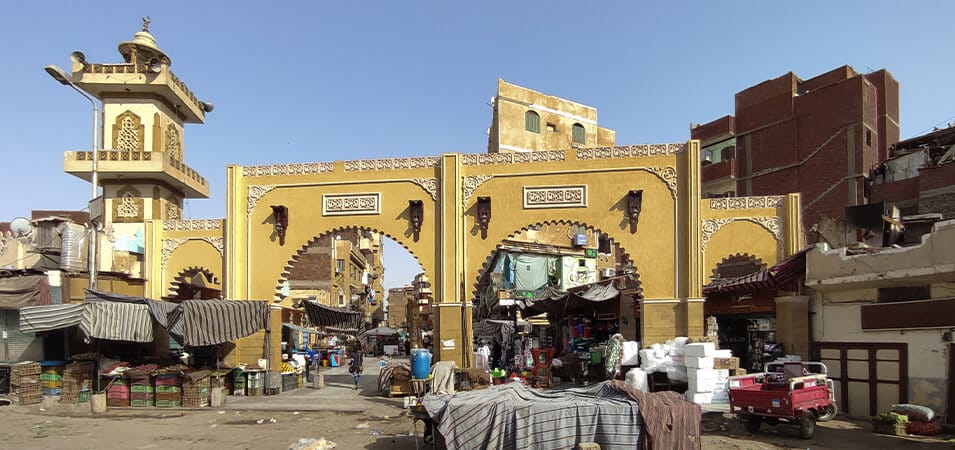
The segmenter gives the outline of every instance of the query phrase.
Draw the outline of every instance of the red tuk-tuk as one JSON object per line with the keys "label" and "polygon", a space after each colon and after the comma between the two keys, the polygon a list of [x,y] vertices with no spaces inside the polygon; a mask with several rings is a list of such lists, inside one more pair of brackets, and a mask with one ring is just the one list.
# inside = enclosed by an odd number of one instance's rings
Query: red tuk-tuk
{"label": "red tuk-tuk", "polygon": [[810,439],[814,436],[816,420],[823,421],[831,420],[839,411],[834,398],[832,381],[828,377],[828,370],[824,364],[819,362],[777,361],[765,364],[763,373],[759,373],[730,377],[729,395],[730,399],[730,412],[736,414],[746,425],[746,429],[752,433],[757,432],[764,421],[774,426],[781,422],[791,423],[797,426],[803,438]]}

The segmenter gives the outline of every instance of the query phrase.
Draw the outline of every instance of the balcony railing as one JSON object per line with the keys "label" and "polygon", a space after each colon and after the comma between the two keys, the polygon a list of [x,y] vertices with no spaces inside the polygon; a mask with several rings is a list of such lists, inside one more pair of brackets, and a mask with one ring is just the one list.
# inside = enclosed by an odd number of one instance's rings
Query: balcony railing
{"label": "balcony railing", "polygon": [[[100,162],[107,161],[126,161],[130,162],[141,161],[151,161],[158,157],[164,158],[166,163],[187,178],[197,182],[203,186],[208,187],[208,181],[196,171],[177,159],[164,152],[138,151],[100,150],[98,159]],[[75,152],[68,152],[73,154],[76,161],[92,161],[93,157],[93,151],[73,151]]]}

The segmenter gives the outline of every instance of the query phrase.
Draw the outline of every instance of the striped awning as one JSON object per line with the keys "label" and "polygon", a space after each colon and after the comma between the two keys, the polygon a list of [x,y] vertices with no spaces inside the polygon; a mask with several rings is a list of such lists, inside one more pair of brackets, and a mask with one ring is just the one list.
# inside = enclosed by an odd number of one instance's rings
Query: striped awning
{"label": "striped awning", "polygon": [[343,330],[359,330],[362,322],[362,314],[357,311],[323,305],[311,300],[307,300],[303,302],[307,316],[312,325],[319,327],[331,327]]}
{"label": "striped awning", "polygon": [[175,312],[170,316],[175,320],[170,322],[172,329],[178,329],[178,322],[182,323],[181,344],[188,346],[202,346],[215,345],[236,340],[250,335],[262,329],[267,329],[269,324],[269,304],[263,301],[227,300],[186,300],[178,305],[181,312],[177,318]]}
{"label": "striped awning", "polygon": [[86,303],[80,328],[87,337],[106,340],[137,342],[153,342],[153,321],[148,306],[144,304],[102,301]]}
{"label": "striped awning", "polygon": [[808,247],[784,259],[775,265],[744,276],[714,280],[703,288],[703,295],[716,294],[751,295],[761,292],[767,292],[777,290],[784,290],[793,291],[798,290],[801,276],[805,274],[806,260],[806,253],[813,247]]}
{"label": "striped awning", "polygon": [[19,312],[20,316],[19,321],[20,331],[26,333],[34,333],[55,330],[80,325],[86,305],[84,304],[62,304],[58,305],[29,306],[20,308]]}

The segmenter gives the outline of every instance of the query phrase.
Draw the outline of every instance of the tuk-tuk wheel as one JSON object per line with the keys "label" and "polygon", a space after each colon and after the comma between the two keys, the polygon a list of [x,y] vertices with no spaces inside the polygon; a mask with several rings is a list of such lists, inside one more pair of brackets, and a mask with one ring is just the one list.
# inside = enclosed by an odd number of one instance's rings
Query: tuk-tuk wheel
{"label": "tuk-tuk wheel", "polygon": [[812,439],[814,435],[816,420],[815,414],[811,411],[806,411],[802,418],[800,419],[799,424],[798,423],[801,436],[805,439]]}
{"label": "tuk-tuk wheel", "polygon": [[820,408],[819,413],[817,420],[821,422],[829,421],[836,417],[838,413],[838,407],[837,402],[833,401],[826,407]]}
{"label": "tuk-tuk wheel", "polygon": [[758,416],[754,415],[749,415],[746,419],[745,427],[748,432],[754,434],[758,432],[762,423],[762,418]]}

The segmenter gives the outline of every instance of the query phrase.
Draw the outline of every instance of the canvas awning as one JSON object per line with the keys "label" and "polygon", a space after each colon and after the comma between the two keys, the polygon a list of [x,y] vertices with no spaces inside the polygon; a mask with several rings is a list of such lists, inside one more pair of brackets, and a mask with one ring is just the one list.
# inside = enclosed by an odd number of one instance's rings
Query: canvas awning
{"label": "canvas awning", "polygon": [[555,294],[548,297],[529,300],[525,309],[539,313],[551,313],[561,317],[566,313],[578,312],[583,310],[591,311],[607,309],[607,312],[617,312],[616,307],[607,302],[619,298],[620,292],[616,287],[613,279],[590,284],[571,289],[564,293]]}
{"label": "canvas awning", "polygon": [[118,341],[141,342],[153,342],[153,321],[148,307],[143,304],[101,301],[85,303],[83,311],[83,319],[80,324],[81,331],[89,338]]}
{"label": "canvas awning", "polygon": [[744,276],[714,280],[703,288],[703,295],[717,294],[750,295],[777,290],[795,291],[799,289],[800,277],[805,274],[806,266],[806,253],[813,247],[808,247],[784,259],[775,265]]}
{"label": "canvas awning", "polygon": [[300,326],[295,324],[282,322],[282,326],[295,331],[310,334],[314,334],[321,335],[326,334],[321,331],[308,328]]}
{"label": "canvas awning", "polygon": [[362,319],[362,314],[357,311],[323,305],[311,300],[307,300],[303,302],[307,316],[312,325],[319,327],[331,327],[343,330],[352,330],[357,331],[361,327]]}
{"label": "canvas awning", "polygon": [[64,304],[60,305],[51,305],[29,306],[20,308],[19,328],[21,332],[28,333],[36,333],[60,329],[80,325],[86,305],[84,304]]}
{"label": "canvas awning", "polygon": [[358,339],[363,339],[369,336],[394,336],[398,334],[398,330],[388,327],[378,327],[373,329],[365,330],[359,334]]}
{"label": "canvas awning", "polygon": [[0,277],[0,308],[12,309],[16,309],[27,306],[48,305],[51,303],[51,296],[47,276],[44,274],[36,274],[34,275],[26,275],[6,276]]}

